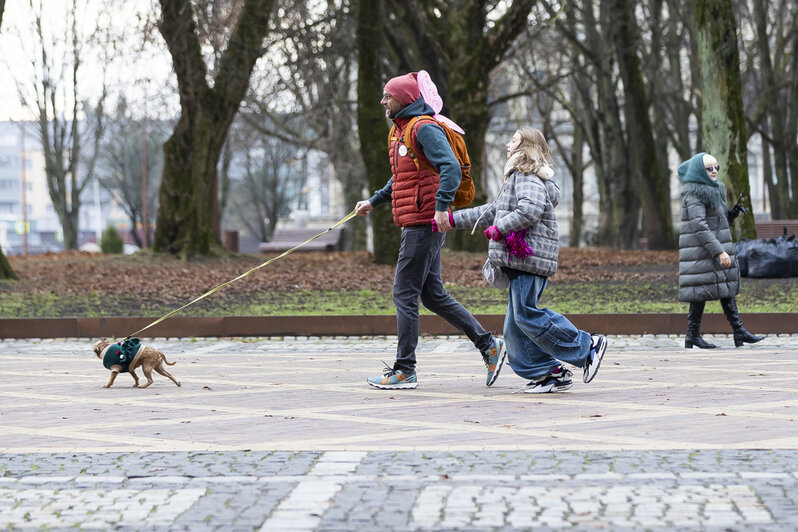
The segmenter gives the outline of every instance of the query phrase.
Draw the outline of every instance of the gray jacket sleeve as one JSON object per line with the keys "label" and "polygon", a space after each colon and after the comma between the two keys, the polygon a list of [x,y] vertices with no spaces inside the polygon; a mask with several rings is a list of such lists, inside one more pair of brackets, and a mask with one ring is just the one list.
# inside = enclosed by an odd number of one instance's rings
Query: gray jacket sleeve
{"label": "gray jacket sleeve", "polygon": [[516,172],[515,190],[517,203],[514,209],[496,221],[496,225],[502,235],[506,235],[511,231],[519,231],[538,222],[546,208],[547,194],[544,182],[535,175],[526,175]]}
{"label": "gray jacket sleeve", "polygon": [[487,204],[471,208],[458,210],[453,212],[453,216],[456,229],[466,229],[471,230],[478,219],[479,221],[479,227],[484,229],[492,224],[496,214],[496,204]]}

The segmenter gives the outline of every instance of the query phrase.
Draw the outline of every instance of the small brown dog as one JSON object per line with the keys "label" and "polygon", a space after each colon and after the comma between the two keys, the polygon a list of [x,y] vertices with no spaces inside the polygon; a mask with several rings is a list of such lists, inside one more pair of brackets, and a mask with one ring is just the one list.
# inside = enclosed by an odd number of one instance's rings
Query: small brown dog
{"label": "small brown dog", "polygon": [[[181,384],[164,368],[163,364],[174,365],[174,362],[168,362],[163,353],[149,346],[143,346],[138,338],[131,338],[113,344],[104,337],[94,344],[93,350],[97,357],[103,360],[103,365],[112,372],[110,379],[102,388],[107,388],[111,386],[119,373],[129,372],[134,379],[134,387],[145,388],[152,384],[152,370],[171,379],[179,388]],[[134,371],[140,366],[148,382],[139,387],[139,379]]]}

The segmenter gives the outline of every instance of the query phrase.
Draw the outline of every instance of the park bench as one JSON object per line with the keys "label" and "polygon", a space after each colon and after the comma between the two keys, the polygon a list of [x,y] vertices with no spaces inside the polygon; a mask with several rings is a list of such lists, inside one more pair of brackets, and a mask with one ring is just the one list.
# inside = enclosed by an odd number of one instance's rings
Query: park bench
{"label": "park bench", "polygon": [[798,235],[798,220],[792,220],[786,219],[783,220],[759,221],[755,222],[755,226],[757,234],[757,238],[762,239],[768,239],[777,237],[784,234],[785,228],[788,235]]}
{"label": "park bench", "polygon": [[[284,252],[301,244],[310,238],[324,231],[325,227],[317,227],[315,228],[305,227],[299,228],[279,228],[275,230],[271,241],[267,242],[261,242],[259,245],[259,252],[264,253]],[[318,238],[296,250],[299,251],[335,251],[341,248],[343,232],[341,228],[335,228],[325,233]]]}

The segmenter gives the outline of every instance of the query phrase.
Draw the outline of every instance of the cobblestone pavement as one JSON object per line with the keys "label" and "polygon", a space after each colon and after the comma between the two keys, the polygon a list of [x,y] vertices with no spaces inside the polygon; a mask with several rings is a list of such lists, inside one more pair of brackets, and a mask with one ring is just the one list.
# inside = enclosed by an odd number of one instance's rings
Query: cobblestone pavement
{"label": "cobblestone pavement", "polygon": [[605,361],[594,382],[584,385],[575,370],[575,386],[566,393],[537,395],[513,394],[525,383],[506,367],[493,388],[484,387],[484,366],[470,343],[459,337],[423,338],[419,348],[419,389],[383,392],[365,386],[365,377],[380,372],[381,360],[391,363],[396,338],[147,339],[177,365],[168,369],[184,384],[180,389],[158,374],[150,389],[132,389],[130,376],[121,375],[111,389],[101,389],[109,374],[92,354],[90,339],[0,340],[0,529],[191,530],[471,530],[795,530],[798,522],[798,397],[794,383],[798,375],[798,335],[768,336],[762,343],[733,350],[730,336],[706,336],[722,349],[707,351],[683,349],[683,336],[611,337]]}

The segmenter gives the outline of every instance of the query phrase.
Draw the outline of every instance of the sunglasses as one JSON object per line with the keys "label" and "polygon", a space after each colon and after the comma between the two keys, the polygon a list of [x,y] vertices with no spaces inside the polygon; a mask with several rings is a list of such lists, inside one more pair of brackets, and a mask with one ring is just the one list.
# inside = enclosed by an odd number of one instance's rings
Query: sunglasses
{"label": "sunglasses", "polygon": [[705,167],[706,171],[709,172],[715,171],[719,171],[720,167],[719,165],[715,165],[715,166],[710,165]]}

